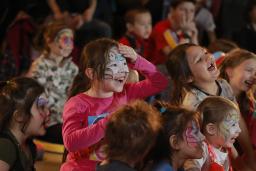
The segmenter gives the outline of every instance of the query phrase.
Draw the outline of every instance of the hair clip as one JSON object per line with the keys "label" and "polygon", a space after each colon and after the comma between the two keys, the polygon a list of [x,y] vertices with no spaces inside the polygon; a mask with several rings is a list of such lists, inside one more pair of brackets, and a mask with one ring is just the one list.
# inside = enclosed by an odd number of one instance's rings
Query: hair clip
{"label": "hair clip", "polygon": [[167,109],[165,107],[161,107],[160,112],[160,113],[164,113]]}

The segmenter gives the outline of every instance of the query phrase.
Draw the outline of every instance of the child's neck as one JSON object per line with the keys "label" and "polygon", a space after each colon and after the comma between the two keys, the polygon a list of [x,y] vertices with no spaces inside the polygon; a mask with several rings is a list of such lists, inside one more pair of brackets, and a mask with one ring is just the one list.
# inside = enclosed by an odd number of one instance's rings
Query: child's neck
{"label": "child's neck", "polygon": [[208,83],[210,82],[204,83],[194,83],[194,85],[202,91],[210,95],[218,95],[219,90],[218,83],[217,85],[216,81],[212,82]]}
{"label": "child's neck", "polygon": [[91,87],[88,91],[84,92],[84,94],[88,95],[88,96],[100,98],[105,98],[112,97],[113,96],[113,92],[105,92],[101,90]]}
{"label": "child's neck", "polygon": [[20,145],[23,145],[25,142],[27,138],[27,136],[23,135],[25,134],[21,132],[20,128],[10,128],[11,133],[13,134]]}
{"label": "child's neck", "polygon": [[172,156],[172,161],[171,162],[173,170],[178,170],[178,168],[182,167],[185,161],[185,159],[183,155],[179,153],[174,154],[176,153],[174,153]]}
{"label": "child's neck", "polygon": [[54,53],[50,53],[49,56],[50,59],[54,60],[57,64],[58,65],[60,65],[61,61],[65,58],[62,56]]}
{"label": "child's neck", "polygon": [[217,143],[216,140],[217,139],[219,139],[215,136],[205,136],[208,143],[215,148],[220,150],[221,151],[223,147],[223,146]]}

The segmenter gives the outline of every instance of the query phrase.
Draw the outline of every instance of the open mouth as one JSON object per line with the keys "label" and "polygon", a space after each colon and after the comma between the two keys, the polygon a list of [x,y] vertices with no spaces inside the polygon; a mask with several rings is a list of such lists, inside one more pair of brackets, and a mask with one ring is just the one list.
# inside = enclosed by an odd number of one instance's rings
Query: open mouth
{"label": "open mouth", "polygon": [[207,70],[211,72],[212,70],[213,72],[216,68],[215,64],[216,63],[212,62],[211,61],[210,66],[208,66]]}
{"label": "open mouth", "polygon": [[243,82],[248,86],[246,87],[250,87],[249,88],[253,86],[254,82],[255,81],[247,80]]}
{"label": "open mouth", "polygon": [[115,81],[120,83],[121,84],[125,82],[125,77],[119,77],[121,78],[116,78],[114,79]]}

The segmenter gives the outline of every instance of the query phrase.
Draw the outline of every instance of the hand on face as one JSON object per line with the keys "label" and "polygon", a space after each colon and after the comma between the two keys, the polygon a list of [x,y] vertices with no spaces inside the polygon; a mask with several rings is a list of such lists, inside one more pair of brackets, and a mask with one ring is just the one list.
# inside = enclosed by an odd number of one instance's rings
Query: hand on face
{"label": "hand on face", "polygon": [[134,49],[128,46],[121,44],[119,44],[118,49],[121,54],[126,58],[129,59],[130,62],[134,63],[136,60],[138,56],[138,55],[134,50]]}
{"label": "hand on face", "polygon": [[188,34],[190,35],[188,36],[192,36],[197,35],[198,31],[196,27],[196,25],[194,21],[185,15],[182,15],[180,22],[180,29],[184,32]]}

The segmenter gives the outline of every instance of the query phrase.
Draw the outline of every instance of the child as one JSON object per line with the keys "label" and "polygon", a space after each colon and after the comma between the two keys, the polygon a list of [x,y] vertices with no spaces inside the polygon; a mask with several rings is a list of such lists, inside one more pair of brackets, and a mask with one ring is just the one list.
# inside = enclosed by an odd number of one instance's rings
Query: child
{"label": "child", "polygon": [[234,159],[238,156],[230,149],[241,131],[239,124],[239,109],[237,105],[231,101],[222,97],[218,96],[213,96],[205,99],[199,104],[198,110],[201,114],[202,124],[202,131],[205,136],[206,140],[203,144],[204,153],[203,158],[199,159],[195,159],[186,161],[185,165],[186,171],[190,170],[197,171],[221,171],[219,170],[228,171],[232,171],[231,159]]}
{"label": "child", "polygon": [[254,148],[256,148],[256,119],[255,112],[256,108],[255,105],[256,105],[252,90],[253,85],[256,83],[256,55],[246,50],[241,49],[237,49],[226,54],[225,58],[220,66],[220,76],[228,81],[230,84],[236,97],[239,107],[244,118],[246,122],[251,138]]}
{"label": "child", "polygon": [[125,16],[126,25],[127,31],[125,35],[119,40],[119,42],[125,45],[130,46],[139,54],[147,59],[152,55],[150,51],[152,48],[148,47],[150,46],[149,39],[148,39],[151,33],[152,29],[152,21],[150,12],[146,9],[142,8],[136,8],[128,11]]}
{"label": "child", "polygon": [[34,170],[35,146],[31,139],[32,136],[43,135],[45,134],[45,125],[47,121],[49,113],[46,106],[47,104],[47,100],[44,93],[44,88],[34,80],[30,78],[15,78],[9,81],[3,82],[0,83],[1,88],[0,89],[0,147],[0,171],[16,170],[25,171],[30,171]]}
{"label": "child", "polygon": [[107,124],[105,134],[105,139],[107,143],[107,159],[97,166],[96,171],[115,171],[126,170],[135,171],[136,166],[142,161],[144,157],[153,145],[154,144],[160,128],[161,127],[160,116],[159,112],[145,102],[141,101],[136,101],[133,103],[129,104],[122,107],[112,114]]}
{"label": "child", "polygon": [[[87,44],[83,52],[81,64],[81,72],[75,80],[82,82],[79,84],[74,82],[74,88],[71,92],[72,95],[78,94],[77,95],[69,99],[65,105],[63,116],[63,128],[62,133],[65,146],[69,152],[67,159],[68,160],[61,168],[62,171],[75,169],[80,170],[95,170],[96,161],[101,161],[105,158],[104,151],[104,142],[100,141],[104,138],[104,132],[109,113],[115,111],[119,106],[135,99],[141,99],[152,95],[164,89],[167,85],[167,80],[161,73],[156,70],[155,66],[150,63],[143,58],[136,54],[134,50],[128,46],[120,45],[116,41],[109,39],[99,39],[88,44]],[[130,67],[137,70],[146,77],[146,79],[137,83],[131,84],[125,84],[128,74],[128,68],[126,60],[128,61]]]}
{"label": "child", "polygon": [[64,105],[67,98],[68,91],[72,83],[74,77],[78,72],[78,68],[72,61],[71,57],[69,56],[72,51],[73,47],[73,31],[61,22],[55,21],[47,25],[43,34],[45,43],[45,50],[43,54],[38,58],[34,61],[30,69],[28,76],[35,78],[41,85],[44,85],[47,98],[49,99],[49,103],[48,103],[51,115],[49,125],[47,132],[45,136],[40,138],[49,142],[63,144],[61,133],[62,121],[62,112]]}
{"label": "child", "polygon": [[195,9],[195,0],[173,0],[171,3],[168,18],[164,20],[157,23],[154,27],[151,36],[153,40],[154,48],[154,54],[152,60],[153,64],[163,64],[166,62],[167,56],[171,51],[174,48],[179,44],[191,42],[197,44],[198,42],[198,32],[194,21]]}
{"label": "child", "polygon": [[[232,89],[228,83],[223,79],[218,79],[219,71],[216,66],[213,56],[205,49],[197,45],[193,44],[184,44],[178,46],[169,54],[167,63],[166,64],[169,72],[173,81],[174,85],[171,102],[177,104],[181,104],[186,107],[190,109],[196,109],[199,104],[208,96],[221,96],[226,98],[234,102],[236,102]],[[251,144],[247,127],[243,118],[239,120],[242,132],[243,133],[239,135],[238,140],[240,144],[247,156],[253,159],[250,164],[253,165],[253,161],[255,158]]]}
{"label": "child", "polygon": [[182,169],[185,160],[190,159],[198,159],[203,156],[202,141],[204,140],[204,136],[200,131],[199,124],[200,116],[198,112],[190,111],[186,109],[170,105],[171,104],[159,103],[155,104],[155,105],[162,114],[162,125],[163,129],[157,139],[157,142],[155,147],[151,154],[153,158],[154,163],[150,170],[155,171],[174,171]]}

